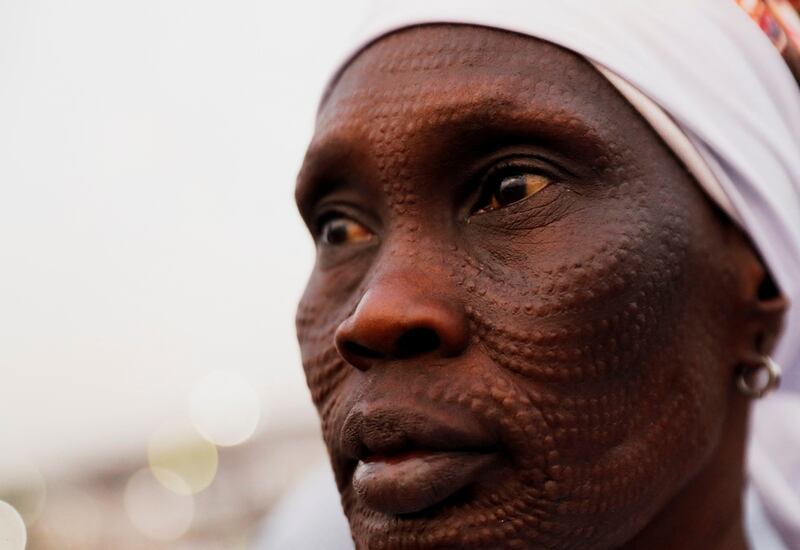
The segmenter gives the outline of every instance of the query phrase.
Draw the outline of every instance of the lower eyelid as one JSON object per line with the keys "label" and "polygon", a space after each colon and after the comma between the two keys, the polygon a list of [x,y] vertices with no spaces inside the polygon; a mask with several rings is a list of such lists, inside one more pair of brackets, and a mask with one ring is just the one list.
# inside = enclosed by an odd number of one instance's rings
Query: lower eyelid
{"label": "lower eyelid", "polygon": [[[529,170],[526,174],[547,179],[546,183],[535,191],[524,197],[513,202],[503,205],[499,205],[495,207],[490,207],[492,203],[496,202],[496,197],[497,191],[492,192],[492,194],[488,196],[489,202],[489,204],[474,211],[470,216],[477,214],[481,214],[500,209],[507,208],[527,200],[540,193],[555,184],[559,183],[559,180],[550,175],[534,172]],[[513,177],[510,173],[507,177]],[[516,176],[521,174],[512,174]],[[484,197],[487,196],[484,192]]]}
{"label": "lower eyelid", "polygon": [[[556,207],[553,205],[563,199],[568,188],[550,184],[539,192],[516,202],[500,208],[496,208],[481,212],[476,212],[468,217],[466,221],[470,223],[474,216],[476,222],[483,221],[488,224],[495,225],[502,223],[511,223],[515,225],[524,226],[529,223],[536,227],[540,225],[535,219],[545,214],[549,209]],[[547,193],[547,197],[542,195]]]}

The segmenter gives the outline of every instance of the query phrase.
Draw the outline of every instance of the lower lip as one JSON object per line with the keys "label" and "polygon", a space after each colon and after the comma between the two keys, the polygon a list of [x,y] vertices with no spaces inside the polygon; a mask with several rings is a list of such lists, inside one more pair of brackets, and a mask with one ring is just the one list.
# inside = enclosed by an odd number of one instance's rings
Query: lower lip
{"label": "lower lip", "polygon": [[392,515],[407,514],[422,511],[440,502],[476,480],[482,470],[494,461],[497,455],[493,453],[447,452],[412,452],[401,455],[390,457],[375,456],[358,463],[353,476],[353,486],[360,499],[369,507],[377,511]]}

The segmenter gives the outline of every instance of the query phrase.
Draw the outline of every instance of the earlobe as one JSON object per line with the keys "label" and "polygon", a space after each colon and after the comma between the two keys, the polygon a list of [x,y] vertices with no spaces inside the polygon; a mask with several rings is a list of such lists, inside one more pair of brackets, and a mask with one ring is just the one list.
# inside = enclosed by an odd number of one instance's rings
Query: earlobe
{"label": "earlobe", "polygon": [[739,335],[739,348],[745,355],[740,359],[744,363],[761,363],[761,358],[772,353],[781,329],[783,319],[788,307],[788,301],[782,294],[774,279],[750,241],[744,234],[736,230],[735,244],[732,243],[735,257],[734,268],[739,276],[739,300],[745,314],[743,331]]}
{"label": "earlobe", "polygon": [[764,269],[764,281],[759,285],[758,290],[752,301],[753,307],[753,329],[745,343],[745,350],[736,370],[736,384],[739,391],[748,398],[760,398],[779,386],[781,378],[781,367],[769,357],[779,336],[783,317],[787,309],[788,301],[778,293],[777,288],[771,281],[771,275]]}
{"label": "earlobe", "polygon": [[760,357],[769,355],[773,350],[781,330],[783,318],[788,308],[788,301],[780,292],[772,276],[764,266],[760,259],[755,256],[754,261],[758,262],[759,277],[750,298],[753,325],[752,344],[753,353]]}
{"label": "earlobe", "polygon": [[[761,330],[756,332],[754,340],[754,350],[762,356],[769,355],[773,350],[781,331],[783,318],[788,308],[788,301],[782,294],[776,294],[770,297],[763,297],[759,295],[755,303],[755,316],[762,326]],[[772,278],[768,273],[767,277]]]}
{"label": "earlobe", "polygon": [[745,263],[740,266],[743,281],[744,299],[748,313],[736,368],[736,386],[741,393],[752,398],[759,398],[777,387],[780,381],[780,368],[770,357],[781,331],[782,321],[788,307],[788,300],[782,295],[773,278],[749,242],[744,250]]}

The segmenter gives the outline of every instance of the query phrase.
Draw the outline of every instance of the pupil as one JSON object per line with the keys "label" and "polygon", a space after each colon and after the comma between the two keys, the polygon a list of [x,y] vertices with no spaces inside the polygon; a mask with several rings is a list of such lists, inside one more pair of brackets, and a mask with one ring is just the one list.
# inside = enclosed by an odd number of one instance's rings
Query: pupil
{"label": "pupil", "polygon": [[525,176],[514,176],[503,179],[497,192],[497,198],[499,203],[503,205],[507,205],[523,199],[527,196],[527,182]]}
{"label": "pupil", "polygon": [[343,243],[347,240],[348,234],[347,221],[340,219],[338,220],[333,220],[327,225],[325,233],[325,241],[330,244],[339,244]]}

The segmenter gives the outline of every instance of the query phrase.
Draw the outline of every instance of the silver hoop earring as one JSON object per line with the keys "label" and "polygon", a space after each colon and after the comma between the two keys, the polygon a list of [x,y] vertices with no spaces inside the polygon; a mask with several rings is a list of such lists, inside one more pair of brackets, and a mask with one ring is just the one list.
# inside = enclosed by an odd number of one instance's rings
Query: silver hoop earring
{"label": "silver hoop earring", "polygon": [[[757,369],[751,369],[747,368],[743,369],[738,373],[736,381],[738,389],[745,395],[752,398],[760,398],[779,386],[782,372],[781,367],[768,356],[764,356],[762,363]],[[766,378],[760,374],[766,372]]]}

